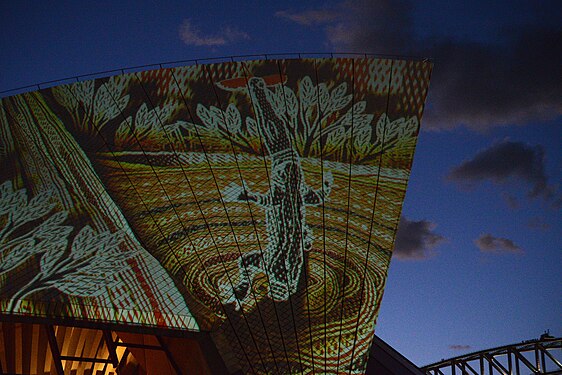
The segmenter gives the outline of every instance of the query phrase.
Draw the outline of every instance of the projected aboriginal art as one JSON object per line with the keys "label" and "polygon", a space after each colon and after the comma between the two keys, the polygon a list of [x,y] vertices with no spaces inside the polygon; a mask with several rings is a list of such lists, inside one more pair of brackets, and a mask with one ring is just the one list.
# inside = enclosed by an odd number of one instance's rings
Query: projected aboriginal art
{"label": "projected aboriginal art", "polygon": [[[272,300],[285,301],[296,292],[304,261],[304,253],[312,248],[312,234],[305,221],[305,205],[319,206],[324,200],[324,191],[320,189],[316,191],[305,184],[303,172],[297,152],[293,150],[290,134],[284,121],[276,113],[266,96],[267,90],[265,82],[262,78],[251,77],[248,81],[248,89],[255,108],[257,126],[270,159],[270,187],[267,194],[253,193],[248,187],[243,188],[234,184],[228,186],[223,195],[227,201],[249,201],[257,204],[264,209],[268,243],[263,251],[263,258],[259,251],[246,252],[239,258],[239,282],[229,294],[228,302],[236,303],[237,311],[240,307],[239,303],[245,301],[249,294],[249,288],[256,274],[263,272],[269,274],[269,293]],[[324,182],[325,190],[329,194],[332,179],[329,171]],[[228,290],[229,286],[223,288]]]}
{"label": "projected aboriginal art", "polygon": [[432,65],[428,62],[367,58],[332,58],[241,61],[144,71],[63,85],[1,99],[0,121],[0,313],[72,319],[210,332],[228,368],[249,373],[364,373],[413,156]]}

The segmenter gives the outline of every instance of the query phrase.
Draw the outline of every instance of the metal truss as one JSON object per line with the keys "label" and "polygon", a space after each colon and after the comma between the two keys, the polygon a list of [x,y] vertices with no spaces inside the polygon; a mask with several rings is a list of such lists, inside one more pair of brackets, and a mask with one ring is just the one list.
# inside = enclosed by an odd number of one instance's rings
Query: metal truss
{"label": "metal truss", "polygon": [[540,339],[489,349],[460,356],[441,361],[421,368],[428,375],[455,375],[459,374],[482,375],[500,374],[504,375],[541,374],[562,374],[562,338],[554,338],[548,335],[543,335]]}

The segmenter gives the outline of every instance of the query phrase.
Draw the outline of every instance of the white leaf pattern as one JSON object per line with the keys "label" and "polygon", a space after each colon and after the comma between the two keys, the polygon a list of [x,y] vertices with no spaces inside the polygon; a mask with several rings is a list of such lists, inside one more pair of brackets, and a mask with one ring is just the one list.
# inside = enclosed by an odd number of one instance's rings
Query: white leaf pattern
{"label": "white leaf pattern", "polygon": [[254,137],[259,137],[256,121],[252,118],[251,117],[247,117],[246,120],[246,126],[249,134]]}
{"label": "white leaf pattern", "polygon": [[311,79],[309,76],[305,76],[299,83],[299,93],[301,102],[303,107],[309,107],[315,104],[316,100],[316,91],[313,84]]}
{"label": "white leaf pattern", "polygon": [[93,297],[105,292],[105,288],[112,288],[120,281],[115,276],[123,272],[126,266],[126,261],[133,253],[119,252],[119,244],[122,240],[122,234],[105,232],[96,233],[87,225],[76,236],[71,247],[70,260],[65,268],[58,271],[62,278],[50,284],[66,294]]}
{"label": "white leaf pattern", "polygon": [[[297,82],[297,90],[278,84],[264,87],[263,93],[267,102],[277,118],[284,123],[289,131],[294,147],[301,156],[316,155],[323,151],[324,158],[334,154],[342,156],[342,152],[358,162],[370,158],[379,153],[399,146],[415,137],[419,125],[415,116],[410,118],[401,118],[390,121],[384,112],[378,118],[376,124],[372,124],[375,115],[368,112],[367,103],[364,99],[353,104],[348,82],[341,82],[330,89],[330,84],[325,82],[315,83],[310,76],[305,76]],[[216,106],[208,106],[198,103],[195,111],[200,122],[195,124],[182,120],[169,121],[176,107],[169,104],[151,109],[144,102],[132,117],[128,117],[129,125],[124,121],[116,128],[115,141],[118,146],[145,147],[143,141],[149,149],[158,145],[167,147],[171,144],[177,149],[187,149],[194,136],[219,139],[229,138],[234,145],[241,148],[246,152],[254,153],[261,149],[259,125],[256,118],[248,117],[243,121],[238,107],[233,103],[229,103],[224,109]],[[92,95],[99,121],[105,121],[122,110],[129,100],[127,95],[122,94],[125,80],[118,81],[110,79],[95,91],[86,85],[75,86],[86,92],[81,97]],[[111,97],[115,98],[112,106],[107,99]]]}
{"label": "white leaf pattern", "polygon": [[130,97],[126,92],[129,82],[130,76],[127,75],[123,76],[110,78],[95,91],[95,81],[88,81],[78,82],[70,85],[54,87],[51,90],[56,100],[67,109],[70,114],[73,121],[72,125],[79,130],[87,134],[95,134],[98,132],[111,121],[118,117],[128,105]]}
{"label": "white leaf pattern", "polygon": [[67,246],[68,242],[66,238],[59,238],[54,241],[50,243],[48,249],[41,258],[40,265],[41,271],[44,275],[48,275],[54,271],[62,258],[65,250]]}
{"label": "white leaf pattern", "polygon": [[52,201],[53,191],[44,191],[27,201],[26,189],[20,189],[14,192],[12,182],[8,181],[3,183],[0,187],[0,215],[8,215],[2,222],[4,227],[0,227],[0,274],[8,272],[22,263],[35,254],[42,254],[53,248],[53,244],[58,244],[66,239],[73,227],[62,225],[68,214],[64,211],[53,213],[36,226],[27,225],[43,217],[53,210],[56,205]]}
{"label": "white leaf pattern", "polygon": [[35,253],[34,250],[35,241],[31,238],[29,238],[13,247],[10,252],[2,257],[2,261],[0,263],[0,274],[4,273],[16,267],[27,259]]}
{"label": "white leaf pattern", "polygon": [[228,126],[229,131],[233,134],[236,134],[240,132],[241,128],[241,118],[239,110],[238,110],[234,104],[229,104],[228,108],[227,109],[226,114]]}
{"label": "white leaf pattern", "polygon": [[224,113],[221,109],[214,106],[211,106],[209,110],[210,112],[211,121],[213,122],[213,128],[215,129],[219,128],[219,127],[224,129],[225,128],[225,124]]}
{"label": "white leaf pattern", "polygon": [[283,90],[284,90],[286,105],[284,103],[284,106],[286,106],[288,115],[289,115],[290,119],[296,119],[298,110],[298,102],[296,96],[294,92],[291,88],[287,87],[284,87]]}
{"label": "white leaf pattern", "polygon": [[[107,231],[98,233],[88,226],[84,226],[74,238],[69,249],[67,236],[50,237],[48,241],[43,241],[44,247],[44,252],[39,262],[40,270],[32,280],[15,294],[9,307],[10,312],[16,309],[20,302],[26,295],[38,290],[53,287],[64,293],[80,297],[96,297],[102,295],[122,282],[119,275],[128,269],[127,259],[137,254],[132,251],[125,252],[120,250],[119,246],[123,239],[123,232],[111,233]],[[16,247],[9,265],[19,262],[26,257],[32,241],[30,240]],[[52,222],[58,222],[63,216],[59,216]]]}

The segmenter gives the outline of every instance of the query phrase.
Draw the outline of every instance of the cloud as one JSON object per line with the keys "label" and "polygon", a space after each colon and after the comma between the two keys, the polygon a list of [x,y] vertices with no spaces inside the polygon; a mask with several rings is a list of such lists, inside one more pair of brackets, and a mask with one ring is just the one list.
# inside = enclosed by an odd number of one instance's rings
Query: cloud
{"label": "cloud", "polygon": [[326,35],[329,42],[336,49],[348,52],[366,52],[397,55],[404,54],[412,49],[413,35],[413,26],[410,2],[401,0],[379,0],[375,1],[363,0],[361,1],[351,1],[343,3],[340,10],[340,16],[337,21],[326,27]]}
{"label": "cloud", "polygon": [[449,345],[449,349],[457,351],[466,351],[472,348],[470,345],[466,345],[452,344],[453,345]]}
{"label": "cloud", "polygon": [[244,40],[249,40],[251,39],[249,35],[247,33],[232,27],[225,27],[223,33],[226,39],[229,43],[232,42],[232,43]]}
{"label": "cloud", "polygon": [[328,22],[336,20],[338,17],[338,13],[332,10],[310,10],[305,12],[297,13],[293,13],[286,11],[279,11],[275,13],[275,16],[287,19],[294,22],[298,24],[307,26],[324,24]]}
{"label": "cloud", "polygon": [[305,26],[315,26],[320,25],[324,26],[327,42],[333,47],[340,51],[351,52],[376,52],[388,54],[394,54],[403,53],[405,49],[410,49],[410,45],[413,23],[411,17],[410,2],[401,0],[360,0],[356,1],[346,1],[329,8],[307,10],[302,12],[289,12],[285,10],[278,11],[275,15]]}
{"label": "cloud", "polygon": [[562,31],[545,27],[526,27],[513,31],[507,43],[500,45],[490,45],[482,43],[441,40],[426,46],[418,52],[436,59],[429,97],[428,111],[424,116],[424,123],[433,128],[449,128],[463,124],[474,129],[482,130],[492,126],[514,124],[524,124],[534,121],[550,120],[562,115],[562,86],[551,77],[562,77],[562,66],[557,62],[562,61],[562,49],[553,47],[562,44]]}
{"label": "cloud", "polygon": [[508,206],[510,208],[514,210],[520,208],[520,203],[518,198],[511,194],[503,191],[501,195],[504,200]]}
{"label": "cloud", "polygon": [[537,217],[531,217],[527,222],[527,227],[534,230],[546,231],[550,229],[551,225],[547,223],[544,219],[545,218]]}
{"label": "cloud", "polygon": [[185,18],[179,29],[179,34],[180,38],[186,45],[214,47],[236,42],[250,39],[248,34],[232,27],[225,27],[220,33],[212,35],[203,35],[199,29],[192,25],[191,20]]}
{"label": "cloud", "polygon": [[506,238],[496,237],[492,236],[492,235],[488,233],[482,235],[478,238],[474,240],[475,245],[479,248],[481,252],[490,253],[523,253],[523,250],[511,240]]}
{"label": "cloud", "polygon": [[544,152],[541,146],[532,146],[519,142],[505,140],[477,153],[471,160],[464,162],[460,165],[456,167],[449,173],[448,178],[453,181],[470,184],[486,180],[490,180],[496,183],[504,183],[511,178],[523,180],[532,186],[528,194],[531,198],[541,196],[546,199],[554,198],[554,188],[548,184],[548,178],[545,173],[544,160]]}
{"label": "cloud", "polygon": [[436,224],[425,220],[415,221],[411,221],[402,215],[398,228],[393,256],[402,260],[420,260],[428,258],[433,255],[433,249],[440,244],[445,241],[446,238],[434,232]]}
{"label": "cloud", "polygon": [[[454,39],[450,36],[416,36],[413,27],[414,2],[406,0],[361,0],[343,2],[330,9],[323,8],[323,12],[332,16],[312,22],[314,11],[287,14],[286,18],[303,25],[323,24],[327,41],[335,51],[421,56],[434,58],[435,65],[424,118],[424,128],[449,129],[462,125],[478,130],[484,130],[493,126],[527,123],[538,120],[550,120],[562,115],[562,86],[554,77],[562,77],[562,47],[562,24],[544,21],[535,25],[505,26],[504,35],[495,35],[502,43],[495,44]],[[539,20],[546,19],[539,8],[530,4],[526,12]],[[329,11],[336,11],[338,15],[332,15]]]}

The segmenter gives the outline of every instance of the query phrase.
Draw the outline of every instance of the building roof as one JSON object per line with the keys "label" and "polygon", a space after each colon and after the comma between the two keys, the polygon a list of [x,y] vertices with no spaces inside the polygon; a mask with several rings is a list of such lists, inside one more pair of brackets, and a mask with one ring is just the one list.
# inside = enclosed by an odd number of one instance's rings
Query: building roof
{"label": "building roof", "polygon": [[304,372],[318,368],[328,372],[362,372],[366,365],[419,130],[432,64],[426,61],[360,57],[237,61],[148,70],[51,87],[2,99],[0,107],[0,163],[0,249],[3,260],[0,271],[0,311],[3,315],[55,319],[209,333],[229,369],[260,373]]}

